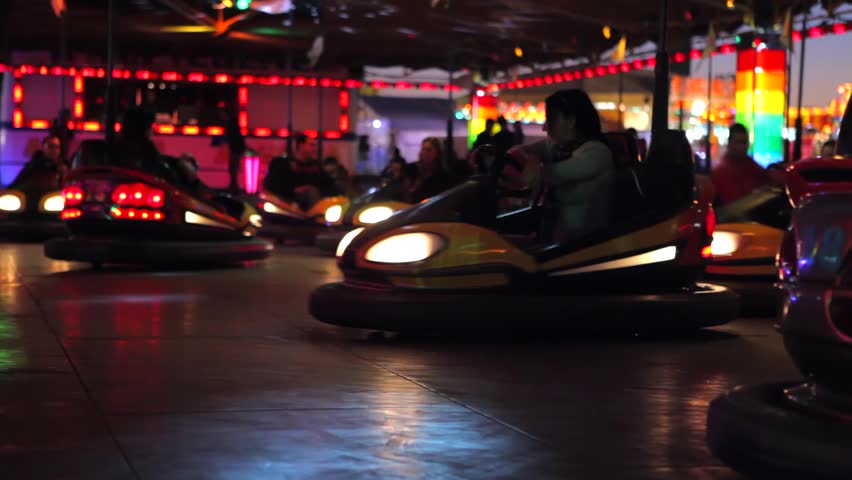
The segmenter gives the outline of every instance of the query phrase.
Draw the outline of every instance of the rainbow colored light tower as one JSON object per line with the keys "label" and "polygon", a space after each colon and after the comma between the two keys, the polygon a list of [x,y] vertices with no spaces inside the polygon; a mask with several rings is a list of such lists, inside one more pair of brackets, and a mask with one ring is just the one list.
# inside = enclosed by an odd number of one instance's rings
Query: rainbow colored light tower
{"label": "rainbow colored light tower", "polygon": [[497,106],[497,96],[488,93],[482,88],[476,88],[471,97],[471,107],[472,105],[471,120],[469,121],[468,144],[468,148],[472,147],[479,133],[484,131],[487,119],[497,119],[499,112]]}
{"label": "rainbow colored light tower", "polygon": [[737,55],[736,94],[736,121],[746,126],[751,136],[752,154],[756,162],[764,166],[777,162],[783,161],[783,145],[782,132],[784,128],[784,115],[786,88],[786,50],[782,48],[777,36],[762,36],[748,35],[741,39]]}

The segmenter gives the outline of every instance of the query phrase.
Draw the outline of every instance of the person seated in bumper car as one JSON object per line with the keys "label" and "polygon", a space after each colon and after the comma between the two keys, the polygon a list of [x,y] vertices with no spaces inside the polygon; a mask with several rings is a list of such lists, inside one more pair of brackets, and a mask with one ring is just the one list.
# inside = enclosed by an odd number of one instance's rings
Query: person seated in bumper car
{"label": "person seated in bumper car", "polygon": [[[729,128],[729,138],[727,150],[721,161],[713,170],[711,176],[716,195],[715,207],[731,203],[750,194],[759,188],[764,187],[776,182],[772,174],[759,165],[748,153],[749,145],[749,134],[745,126],[736,122]],[[782,174],[777,173],[780,179]]]}
{"label": "person seated in bumper car", "polygon": [[273,159],[263,183],[264,189],[278,196],[295,200],[301,209],[308,210],[324,196],[333,196],[339,193],[334,181],[325,171],[317,160],[317,144],[316,140],[300,133],[296,139],[296,151],[293,158],[279,157]]}
{"label": "person seated in bumper car", "polygon": [[571,89],[557,92],[546,98],[546,121],[544,128],[553,147],[553,154],[545,156],[543,180],[547,193],[543,234],[544,239],[560,243],[580,237],[588,233],[605,229],[611,222],[611,202],[614,195],[615,179],[615,166],[612,153],[603,136],[600,118],[588,95],[583,90]]}
{"label": "person seated in bumper car", "polygon": [[151,138],[154,120],[153,115],[138,107],[134,107],[124,114],[121,131],[113,147],[112,162],[117,166],[146,172],[171,182],[176,182],[176,175],[168,166],[159,153]]}
{"label": "person seated in bumper car", "polygon": [[417,203],[443,192],[453,186],[454,182],[446,167],[446,162],[441,142],[437,137],[428,137],[422,141],[417,167],[418,171],[416,179],[408,191],[408,202]]}
{"label": "person seated in bumper car", "polygon": [[42,142],[41,149],[35,152],[29,161],[22,169],[11,183],[8,188],[13,189],[19,189],[28,187],[46,189],[60,188],[62,180],[68,169],[61,156],[62,152],[62,145],[59,137],[55,135],[49,135]]}

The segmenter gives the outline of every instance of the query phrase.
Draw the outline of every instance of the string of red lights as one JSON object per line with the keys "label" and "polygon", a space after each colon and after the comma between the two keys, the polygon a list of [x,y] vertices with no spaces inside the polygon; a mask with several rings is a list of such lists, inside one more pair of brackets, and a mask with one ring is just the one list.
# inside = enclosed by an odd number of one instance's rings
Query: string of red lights
{"label": "string of red lights", "polygon": [[[505,89],[511,90],[516,89],[532,88],[557,83],[568,82],[585,78],[588,79],[649,68],[654,68],[657,60],[651,55],[632,60],[632,61],[579,68],[506,82],[492,83],[484,87],[484,91],[495,93]],[[852,32],[852,21],[836,23],[830,27],[816,26],[807,29],[808,38],[819,38],[829,34],[840,35]],[[681,63],[689,59],[696,60],[702,58],[705,52],[701,49],[691,49],[690,51],[673,53],[670,58],[672,63]],[[720,55],[732,54],[736,52],[736,43],[726,43],[719,46],[714,50],[713,55]],[[803,36],[801,31],[793,31],[792,36],[793,42],[800,42]]]}
{"label": "string of red lights", "polygon": [[[349,89],[362,88],[383,89],[387,88],[406,89],[460,91],[461,87],[457,85],[438,84],[426,82],[415,83],[400,81],[391,83],[382,81],[365,82],[361,80],[298,76],[290,77],[278,75],[261,75],[217,73],[213,74],[198,72],[183,73],[174,71],[164,71],[160,72],[146,69],[133,70],[127,69],[114,69],[112,78],[121,79],[154,80],[178,82],[232,84],[247,85],[251,84],[312,87],[327,88],[345,88]],[[0,64],[0,73],[11,72],[17,77],[25,75],[77,76],[85,78],[105,78],[106,72],[105,68],[20,65],[10,65]]]}

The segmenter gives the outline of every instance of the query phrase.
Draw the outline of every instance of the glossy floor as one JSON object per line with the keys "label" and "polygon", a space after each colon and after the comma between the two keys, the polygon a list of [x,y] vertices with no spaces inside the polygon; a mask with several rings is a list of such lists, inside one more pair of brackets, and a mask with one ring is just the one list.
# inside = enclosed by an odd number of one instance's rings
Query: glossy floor
{"label": "glossy floor", "polygon": [[481,334],[450,338],[393,336],[338,329],[312,321],[305,308],[310,289],[339,277],[334,262],[307,249],[279,249],[269,261],[252,267],[194,272],[102,271],[43,258],[40,245],[0,245],[0,478],[96,478],[347,479],[370,478],[668,479],[739,478],[710,455],[703,439],[706,407],[711,399],[732,385],[798,377],[768,319],[747,319],[688,338],[572,338],[567,335],[532,335],[519,331],[499,336]]}

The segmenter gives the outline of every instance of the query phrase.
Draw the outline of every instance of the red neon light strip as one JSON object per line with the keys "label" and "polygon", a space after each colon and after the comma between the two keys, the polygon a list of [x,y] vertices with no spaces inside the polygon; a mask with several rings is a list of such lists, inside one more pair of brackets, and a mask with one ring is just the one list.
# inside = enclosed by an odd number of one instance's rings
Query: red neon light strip
{"label": "red neon light strip", "polygon": [[83,118],[84,112],[84,107],[83,100],[81,99],[77,99],[74,101],[73,108],[73,116],[76,118]]}
{"label": "red neon light strip", "polygon": [[13,115],[13,126],[16,128],[21,128],[23,125],[23,112],[19,109],[15,109]]}
{"label": "red neon light strip", "polygon": [[83,77],[79,76],[75,77],[74,78],[74,87],[73,89],[75,93],[82,93],[84,90],[84,81]]}
{"label": "red neon light strip", "polygon": [[30,128],[35,129],[48,129],[50,126],[50,122],[47,120],[34,120],[30,121]]}
{"label": "red neon light strip", "polygon": [[238,90],[238,102],[240,106],[246,106],[248,103],[248,91],[247,87],[240,87]]}

